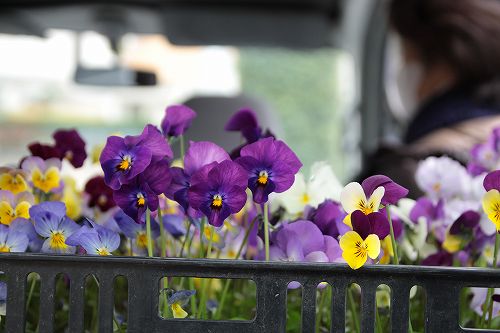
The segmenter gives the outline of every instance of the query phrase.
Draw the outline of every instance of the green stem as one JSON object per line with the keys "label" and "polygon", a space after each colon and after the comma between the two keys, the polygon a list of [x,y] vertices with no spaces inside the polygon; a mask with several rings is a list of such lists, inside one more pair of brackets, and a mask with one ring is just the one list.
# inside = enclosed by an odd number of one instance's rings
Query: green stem
{"label": "green stem", "polygon": [[26,312],[28,312],[32,297],[35,287],[37,280],[36,276],[34,274],[32,277],[30,288],[28,295],[28,296],[26,304]]}
{"label": "green stem", "polygon": [[[201,285],[202,292],[201,294],[198,315],[198,317],[204,319],[206,316],[206,309],[207,287],[207,280],[206,278],[202,280],[202,287]],[[206,259],[207,257],[208,259],[211,254],[212,247],[213,241],[213,233],[216,232],[212,229],[210,229],[210,235],[208,243],[208,246],[206,254]],[[212,228],[209,225],[208,228]]]}
{"label": "green stem", "polygon": [[[191,309],[191,310],[193,314],[197,313],[197,306],[196,302],[195,297],[190,297]],[[195,278],[189,278],[189,289],[191,290],[195,290],[194,279]]]}
{"label": "green stem", "polygon": [[378,309],[377,304],[375,309],[376,321],[376,332],[379,333],[383,333],[382,325]]}
{"label": "green stem", "polygon": [[268,209],[268,204],[266,201],[263,206],[264,229],[265,247],[265,257],[266,261],[270,261],[269,246],[269,228]]}
{"label": "green stem", "polygon": [[158,208],[158,216],[160,228],[161,249],[161,257],[165,258],[166,256],[166,237],[163,222],[162,216],[162,212],[160,208]]}
{"label": "green stem", "polygon": [[199,258],[203,258],[204,257],[203,250],[203,236],[205,225],[205,217],[203,217],[200,224],[199,242],[199,251],[198,256]]}
{"label": "green stem", "polygon": [[352,294],[352,289],[349,287],[347,290],[350,307],[351,309],[352,317],[354,332],[359,332],[359,323],[357,313],[357,311],[353,295]]}
{"label": "green stem", "polygon": [[[493,303],[492,297],[494,290],[493,288],[488,288],[488,293],[487,302],[489,302],[488,313],[488,321],[487,328],[490,329],[491,327],[493,312]],[[498,232],[496,232],[495,240],[494,253],[493,263],[492,265],[494,270],[497,267],[498,253],[499,244],[500,240],[500,236]]]}
{"label": "green stem", "polygon": [[114,323],[117,327],[119,333],[123,332],[122,331],[120,324],[119,324],[114,315],[113,313],[113,321]]}
{"label": "green stem", "polygon": [[180,138],[180,153],[181,161],[184,161],[185,151],[185,147],[184,136],[182,135],[178,138]]}
{"label": "green stem", "polygon": [[395,239],[393,225],[391,217],[390,208],[388,204],[386,207],[387,215],[389,223],[390,229],[391,240],[394,256],[393,255],[394,263],[397,265],[399,265],[399,259],[398,254],[396,241]]}
{"label": "green stem", "polygon": [[184,250],[185,245],[189,236],[191,227],[191,223],[190,222],[187,228],[186,233],[184,237],[184,239],[181,245],[181,247],[178,258],[182,258]]}
{"label": "green stem", "polygon": [[323,310],[324,304],[326,300],[327,289],[322,292],[320,291],[321,294],[318,309],[318,313],[316,317],[316,326],[315,324],[316,329],[316,333],[318,333],[320,332],[320,328]]}
{"label": "green stem", "polygon": [[[215,320],[219,320],[222,312],[230,285],[232,280],[228,279],[226,279],[222,294],[220,303],[217,309],[215,316]],[[254,225],[258,218],[258,216],[252,220],[252,221],[249,227],[246,231],[246,233],[238,251],[234,259],[238,259],[239,258],[241,254],[243,249],[248,241],[249,235]]]}
{"label": "green stem", "polygon": [[150,211],[148,207],[146,210],[146,230],[147,242],[148,256],[151,257],[153,256],[153,249],[151,235],[151,222]]}

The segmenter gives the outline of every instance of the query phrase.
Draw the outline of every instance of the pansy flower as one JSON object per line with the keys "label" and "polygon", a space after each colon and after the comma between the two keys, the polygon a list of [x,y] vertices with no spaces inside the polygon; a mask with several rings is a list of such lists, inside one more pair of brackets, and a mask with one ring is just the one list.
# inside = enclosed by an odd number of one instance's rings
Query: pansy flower
{"label": "pansy flower", "polygon": [[335,175],[331,166],[324,162],[315,162],[311,168],[311,174],[306,183],[305,176],[301,173],[296,174],[294,183],[289,189],[280,195],[278,199],[280,203],[286,210],[289,214],[298,214],[304,211],[306,206],[316,207],[327,199],[334,199],[338,200],[342,187]]}
{"label": "pansy flower", "polygon": [[198,142],[191,142],[184,158],[184,168],[176,167],[171,167],[172,182],[165,194],[169,199],[174,200],[179,203],[187,214],[189,208],[188,191],[191,181],[191,177],[198,171],[205,166],[215,162],[219,163],[226,160],[230,160],[228,153],[222,148],[212,142],[204,141]]}
{"label": "pansy flower", "polygon": [[61,166],[61,161],[56,158],[51,158],[44,161],[41,157],[28,157],[22,162],[21,166],[23,170],[27,171],[30,175],[30,179],[34,187],[45,193],[48,193],[55,190],[59,188],[61,184],[60,172]]}
{"label": "pansy flower", "polygon": [[[130,217],[121,210],[120,210],[114,215],[114,219],[121,230],[126,237],[131,240],[133,253],[140,255],[145,255],[147,252],[147,247],[148,241],[146,231],[146,225],[137,223]],[[152,239],[156,239],[159,235],[159,228],[157,223],[151,223]]]}
{"label": "pansy flower", "polygon": [[120,236],[115,232],[107,228],[101,226],[90,220],[88,220],[91,225],[91,227],[84,225],[70,236],[66,239],[66,244],[73,246],[80,246],[84,248],[87,254],[105,256],[109,255],[119,247],[120,243]]}
{"label": "pansy flower", "polygon": [[380,239],[384,239],[389,233],[389,225],[387,220],[383,214],[379,212],[371,213],[367,215],[363,212],[358,210],[352,213],[351,219],[353,230],[346,233],[340,238],[340,246],[343,251],[342,256],[352,269],[357,269],[364,265],[368,258],[375,259],[380,255],[381,245]]}
{"label": "pansy flower", "polygon": [[403,198],[407,195],[409,190],[398,184],[388,177],[383,175],[375,175],[365,179],[361,185],[367,197],[372,195],[379,187],[384,187],[384,194],[381,200],[381,204],[385,206],[390,204],[394,205],[398,203],[399,200]]}
{"label": "pansy flower", "polygon": [[471,157],[467,166],[467,170],[474,176],[476,176],[486,172],[498,169],[499,165],[499,160],[500,154],[499,150],[500,136],[500,128],[495,128],[486,143],[477,144],[471,149],[470,156]]}
{"label": "pansy flower", "polygon": [[19,230],[4,225],[0,225],[0,253],[11,252],[25,252],[28,246],[29,242],[28,236]]}
{"label": "pansy flower", "polygon": [[95,207],[99,208],[101,212],[106,212],[110,209],[116,206],[116,205],[113,199],[113,190],[108,186],[106,184],[103,176],[97,176],[90,179],[86,184],[84,190],[89,196],[88,206],[91,208]]}
{"label": "pansy flower", "polygon": [[29,209],[34,203],[34,198],[32,194],[28,192],[22,192],[16,195],[12,194],[11,192],[7,191],[0,190],[0,224],[9,225],[11,224],[11,222],[18,218],[22,218],[29,219]]}
{"label": "pansy flower", "polygon": [[248,177],[248,188],[252,191],[254,201],[260,205],[268,201],[268,197],[270,193],[281,193],[289,189],[294,182],[296,174],[303,165],[293,151],[282,141],[271,138],[265,138],[242,148],[240,154],[242,156],[235,161],[247,171]]}
{"label": "pansy flower", "polygon": [[484,195],[482,203],[484,211],[492,223],[496,226],[497,232],[500,232],[500,174],[500,170],[497,170],[490,173],[485,177],[483,185],[487,193]]}
{"label": "pansy flower", "polygon": [[186,318],[189,314],[182,308],[188,303],[190,298],[196,294],[196,290],[186,290],[174,291],[168,288],[167,293],[168,293],[167,298],[168,305],[171,307],[172,313],[174,318]]}
{"label": "pansy flower", "polygon": [[340,199],[342,206],[348,215],[346,217],[344,221],[347,225],[351,226],[351,214],[356,211],[360,211],[366,215],[379,211],[381,202],[385,192],[385,187],[380,186],[373,190],[371,194],[367,196],[361,184],[355,182],[351,182],[345,186],[340,195]]}
{"label": "pansy flower", "polygon": [[59,151],[61,159],[66,158],[76,169],[82,166],[87,156],[85,149],[85,141],[81,137],[78,132],[74,129],[67,130],[59,130],[54,133],[53,137],[55,141],[55,148]]}
{"label": "pansy flower", "polygon": [[36,231],[41,237],[45,238],[41,251],[48,253],[57,253],[70,254],[75,252],[75,247],[66,244],[66,239],[80,228],[76,223],[66,216],[66,208],[64,204],[60,202],[45,202],[38,205],[32,206],[29,211],[31,218],[34,222],[34,226]]}
{"label": "pansy flower", "polygon": [[39,142],[35,142],[28,145],[28,148],[32,156],[36,156],[41,158],[45,160],[52,158],[56,158],[61,159],[61,155],[59,150],[54,146],[53,145],[43,144]]}
{"label": "pansy flower", "polygon": [[247,198],[246,190],[247,180],[247,174],[244,169],[237,164],[231,161],[224,161],[220,163],[215,163],[196,173],[191,179],[192,183],[188,193],[189,203],[193,208],[200,211],[208,217],[208,222],[214,226],[219,227],[223,224],[224,220],[232,214],[239,212],[245,205]]}
{"label": "pansy flower", "polygon": [[114,202],[127,214],[139,223],[144,222],[144,214],[148,208],[151,212],[156,211],[159,205],[158,195],[166,191],[171,181],[171,176],[169,170],[169,164],[165,159],[147,166],[149,167],[131,183],[121,186],[121,188],[113,193]]}
{"label": "pansy flower", "polygon": [[124,184],[128,184],[134,180],[136,176],[143,172],[149,165],[153,161],[158,161],[165,158],[170,159],[173,155],[170,147],[158,129],[152,125],[147,125],[139,136],[127,136],[124,138],[116,136],[108,137],[107,142],[100,156],[100,162],[104,172],[106,184],[116,191]]}
{"label": "pansy flower", "polygon": [[328,235],[324,235],[318,227],[310,221],[302,220],[284,224],[272,234],[273,243],[270,248],[270,260],[289,261],[326,262],[343,262],[341,255],[341,250],[336,239]]}
{"label": "pansy flower", "polygon": [[163,133],[165,137],[177,137],[183,135],[190,126],[192,121],[196,116],[196,114],[193,110],[186,106],[182,105],[173,105],[166,108],[164,117],[161,123],[161,128]]}
{"label": "pansy flower", "polygon": [[23,192],[28,191],[29,187],[26,181],[27,177],[26,173],[22,170],[13,169],[9,168],[0,168],[0,190],[4,190],[9,191],[16,195],[17,194]]}
{"label": "pansy flower", "polygon": [[184,217],[176,214],[167,214],[162,217],[164,227],[167,232],[172,235],[172,237],[176,238],[176,239],[186,234],[187,229],[186,228],[184,221]]}
{"label": "pansy flower", "polygon": [[310,211],[308,215],[308,219],[315,223],[322,232],[323,234],[328,235],[336,239],[351,229],[347,225],[343,223],[343,219],[345,218],[346,214],[339,203],[332,200],[327,199],[322,203],[317,208]]}

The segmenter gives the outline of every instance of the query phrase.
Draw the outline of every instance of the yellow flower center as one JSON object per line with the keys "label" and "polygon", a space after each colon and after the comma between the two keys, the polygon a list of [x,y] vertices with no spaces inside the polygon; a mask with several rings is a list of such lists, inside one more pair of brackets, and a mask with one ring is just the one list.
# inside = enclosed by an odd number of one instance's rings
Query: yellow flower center
{"label": "yellow flower center", "polygon": [[143,207],[145,205],[146,201],[144,195],[142,193],[138,193],[137,196],[137,206],[139,207]]}
{"label": "yellow flower center", "polygon": [[436,192],[440,192],[441,188],[441,184],[439,183],[435,183],[434,185],[433,183],[432,189]]}
{"label": "yellow flower center", "polygon": [[145,233],[144,232],[140,232],[142,233],[139,233],[136,239],[136,243],[138,247],[142,248],[146,248],[147,246],[147,237]]}
{"label": "yellow flower center", "polygon": [[303,204],[308,204],[310,201],[310,196],[306,193],[305,192],[302,196],[301,200]]}
{"label": "yellow flower center", "polygon": [[359,241],[358,240],[355,244],[356,251],[354,253],[356,257],[366,257],[368,252],[368,246],[365,242]]}
{"label": "yellow flower center", "polygon": [[125,171],[130,169],[132,165],[132,159],[130,155],[125,155],[124,157],[123,155],[121,162],[118,164],[117,169],[121,171]]}
{"label": "yellow flower center", "polygon": [[102,256],[106,256],[110,255],[110,253],[107,248],[104,247],[102,248],[97,249],[97,253]]}
{"label": "yellow flower center", "polygon": [[57,231],[53,231],[51,236],[50,239],[50,247],[53,249],[66,249],[67,247],[66,243],[65,242],[65,237],[61,232]]}
{"label": "yellow flower center", "polygon": [[223,200],[221,195],[217,194],[213,196],[212,201],[212,207],[215,208],[221,208],[222,206]]}
{"label": "yellow flower center", "polygon": [[261,170],[263,171],[260,171],[259,176],[257,180],[257,183],[260,185],[266,185],[268,181],[269,176],[267,172],[265,170]]}
{"label": "yellow flower center", "polygon": [[0,176],[0,189],[9,191],[15,194],[28,190],[28,188],[27,184],[22,175],[19,174],[13,175],[6,173],[1,175]]}
{"label": "yellow flower center", "polygon": [[375,208],[373,202],[367,203],[363,200],[360,200],[358,203],[358,207],[360,211],[361,211],[366,215],[368,215],[374,212]]}
{"label": "yellow flower center", "polygon": [[0,247],[0,253],[6,253],[10,252],[10,248],[5,244],[1,244]]}

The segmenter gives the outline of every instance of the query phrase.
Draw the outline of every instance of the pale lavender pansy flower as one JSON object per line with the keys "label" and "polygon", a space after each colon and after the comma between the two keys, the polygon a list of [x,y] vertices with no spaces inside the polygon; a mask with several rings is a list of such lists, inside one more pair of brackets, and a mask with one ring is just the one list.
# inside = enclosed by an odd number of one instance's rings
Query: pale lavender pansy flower
{"label": "pale lavender pansy flower", "polygon": [[70,254],[75,252],[75,247],[66,244],[66,239],[80,228],[76,223],[66,216],[66,208],[63,202],[46,202],[33,206],[30,209],[30,216],[34,223],[34,227],[37,233],[45,239],[41,249],[42,252],[51,253],[59,253]]}
{"label": "pale lavender pansy flower", "polygon": [[73,246],[80,246],[85,250],[87,254],[105,256],[109,255],[119,247],[120,243],[120,238],[119,234],[107,228],[101,226],[90,220],[88,220],[90,226],[84,225],[70,236],[66,239],[66,244]]}
{"label": "pale lavender pansy flower", "polygon": [[0,225],[0,253],[5,252],[25,252],[29,244],[29,240],[26,234],[14,228],[9,227],[5,225]]}
{"label": "pale lavender pansy flower", "polygon": [[[146,224],[137,224],[134,220],[121,210],[120,210],[115,214],[114,218],[117,224],[120,228],[122,232],[127,238],[131,240],[132,248],[133,253],[139,255],[147,255],[147,246],[148,242],[146,232]],[[156,239],[160,235],[159,228],[157,223],[151,223],[151,227],[152,239]]]}
{"label": "pale lavender pansy flower", "polygon": [[289,189],[294,182],[296,174],[303,165],[293,151],[282,141],[271,138],[265,138],[241,148],[240,157],[235,161],[247,171],[248,177],[248,188],[252,191],[254,201],[259,204],[267,203],[269,193],[280,193]]}

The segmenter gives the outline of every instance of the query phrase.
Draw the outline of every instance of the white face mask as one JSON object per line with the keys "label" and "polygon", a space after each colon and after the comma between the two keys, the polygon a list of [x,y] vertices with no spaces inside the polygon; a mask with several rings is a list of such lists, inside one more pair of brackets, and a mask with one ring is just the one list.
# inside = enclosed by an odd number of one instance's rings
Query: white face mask
{"label": "white face mask", "polygon": [[393,35],[388,40],[386,58],[386,90],[389,106],[395,118],[402,123],[407,123],[414,115],[419,104],[418,93],[418,88],[422,79],[424,71],[423,66],[417,62],[405,62],[402,56],[401,42],[397,36]]}

